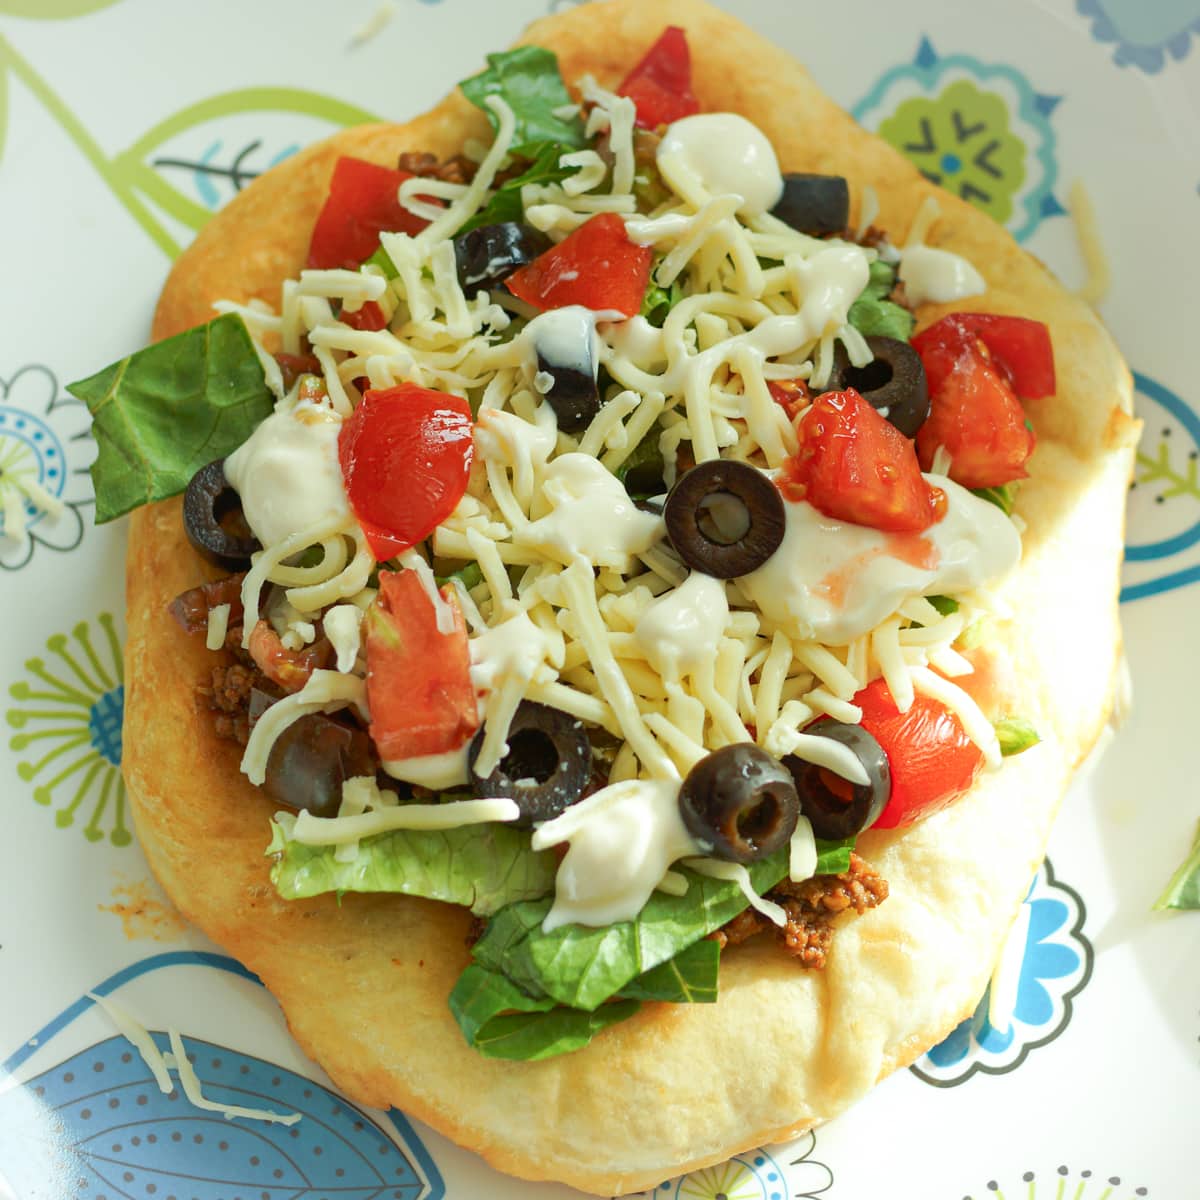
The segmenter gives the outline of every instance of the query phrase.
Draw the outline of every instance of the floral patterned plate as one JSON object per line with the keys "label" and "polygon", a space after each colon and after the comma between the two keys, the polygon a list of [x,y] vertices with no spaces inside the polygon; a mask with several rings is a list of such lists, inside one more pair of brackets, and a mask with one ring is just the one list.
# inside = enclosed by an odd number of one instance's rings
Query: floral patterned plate
{"label": "floral patterned plate", "polygon": [[[0,791],[5,831],[0,898],[0,1198],[398,1198],[569,1197],[568,1189],[510,1181],[399,1112],[364,1111],[340,1096],[287,1037],[275,1005],[252,977],[184,924],[154,884],[133,838],[121,778],[123,528],[92,526],[87,415],[62,386],[142,342],[169,262],[222,203],[295,148],[351,122],[416,113],[547,7],[546,0],[351,0],[337,7],[308,0],[213,1],[186,11],[146,0],[0,0],[0,615]],[[1190,371],[1199,247],[1200,0],[1023,0],[1002,6],[927,0],[886,6],[858,0],[837,6],[742,0],[737,14],[806,61],[825,90],[926,172],[1001,222],[1072,287],[1101,281],[1079,250],[1078,221],[1091,208],[1110,278],[1099,306],[1135,369],[1138,409],[1147,426],[1130,503],[1123,608],[1136,705],[1123,733],[1070,797],[989,993],[969,1020],[844,1118],[805,1137],[664,1183],[652,1194],[684,1200],[772,1200],[889,1195],[904,1200],[1125,1200],[1195,1195],[1195,1114],[1200,1106],[1200,915],[1151,913],[1151,904],[1188,848],[1200,809],[1187,749],[1200,644],[1194,613],[1200,585],[1200,391]],[[305,1115],[297,1126],[234,1123],[161,1092],[93,997],[112,998],[146,1021],[161,1048],[174,1025],[212,1098]]]}

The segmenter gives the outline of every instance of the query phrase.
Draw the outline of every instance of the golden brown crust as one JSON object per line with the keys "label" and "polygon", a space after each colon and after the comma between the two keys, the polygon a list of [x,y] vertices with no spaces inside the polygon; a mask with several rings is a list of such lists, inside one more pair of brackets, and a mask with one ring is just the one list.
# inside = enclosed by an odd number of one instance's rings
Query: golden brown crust
{"label": "golden brown crust", "polygon": [[[1030,405],[1040,442],[1019,506],[1028,526],[1024,563],[1004,592],[1016,617],[1001,633],[1008,659],[1005,692],[1046,736],[1042,745],[1009,763],[953,808],[903,833],[868,834],[861,849],[892,887],[888,903],[841,927],[825,971],[805,972],[769,945],[743,947],[723,964],[721,1001],[715,1006],[650,1006],[579,1053],[535,1064],[488,1061],[465,1047],[445,1000],[465,961],[466,912],[412,898],[353,896],[284,903],[272,891],[263,854],[271,805],[238,772],[238,748],[217,739],[195,708],[194,687],[211,661],[200,640],[186,637],[167,616],[166,604],[205,573],[184,539],[176,500],[138,511],[132,519],[129,559],[125,768],[139,835],[156,874],[183,913],[260,975],[281,1003],[297,1040],[350,1096],[365,1104],[404,1108],[507,1171],[530,1178],[555,1178],[603,1194],[638,1188],[831,1118],[888,1072],[913,1060],[972,1011],[1042,851],[1061,794],[1108,717],[1119,638],[1115,601],[1124,496],[1134,434],[1128,371],[1095,316],[988,219],[953,197],[938,193],[943,215],[932,240],[967,255],[989,280],[981,308],[1036,317],[1052,328],[1061,389],[1057,397]],[[667,23],[688,28],[697,92],[705,109],[740,111],[768,133],[785,168],[845,173],[857,195],[869,183],[880,197],[880,226],[903,234],[931,184],[829,102],[794,61],[727,16],[696,0],[610,0],[539,21],[526,37],[557,50],[568,81],[587,71],[612,86]],[[153,333],[160,338],[209,318],[214,298],[277,300],[280,280],[297,272],[335,160],[343,152],[389,163],[404,149],[448,155],[484,127],[481,116],[456,94],[408,125],[350,129],[272,169],[215,219],[172,271],[157,310]]]}

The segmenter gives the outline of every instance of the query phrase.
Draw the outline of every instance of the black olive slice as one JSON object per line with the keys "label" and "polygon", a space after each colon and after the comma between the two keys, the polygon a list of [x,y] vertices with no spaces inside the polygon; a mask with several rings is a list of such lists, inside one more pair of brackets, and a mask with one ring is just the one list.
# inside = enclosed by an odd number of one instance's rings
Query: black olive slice
{"label": "black olive slice", "polygon": [[739,863],[752,863],[769,855],[790,841],[801,809],[791,774],[781,763],[752,743],[740,743],[718,749],[696,763],[682,784],[679,799],[681,817],[689,832],[715,857]]}
{"label": "black olive slice", "polygon": [[183,519],[186,536],[193,547],[208,560],[230,571],[245,570],[250,564],[250,557],[260,546],[255,539],[230,532],[225,523],[240,517],[241,501],[236,491],[229,483],[224,472],[224,459],[219,459],[199,469],[188,484],[183,500]]}
{"label": "black olive slice", "polygon": [[674,548],[688,567],[723,580],[744,575],[763,565],[781,544],[785,533],[786,515],[782,498],[769,478],[751,465],[733,460],[715,459],[696,465],[680,477],[670,492],[664,510],[667,533]]}
{"label": "black olive slice", "polygon": [[588,310],[573,306],[542,313],[530,325],[539,374],[550,377],[550,382],[543,395],[556,414],[558,428],[569,433],[579,432],[587,427],[600,408],[599,366],[594,316]]}
{"label": "black olive slice", "polygon": [[835,352],[834,369],[825,390],[840,390],[852,387],[905,436],[913,438],[928,418],[931,406],[924,367],[916,350],[906,342],[880,335],[865,338],[875,358],[863,367],[851,366],[840,343]]}
{"label": "black olive slice", "polygon": [[583,797],[590,778],[592,754],[591,744],[581,722],[562,711],[531,701],[523,701],[513,719],[507,737],[507,752],[489,776],[481,777],[475,772],[475,765],[486,731],[486,724],[477,731],[468,751],[469,776],[473,793],[478,797],[507,797],[517,802],[521,815],[511,824],[524,828],[552,819]]}
{"label": "black olive slice", "polygon": [[470,300],[482,290],[494,291],[511,274],[551,248],[552,243],[548,236],[531,226],[516,222],[504,222],[478,227],[453,239],[458,278],[465,296]]}
{"label": "black olive slice", "polygon": [[855,754],[868,776],[867,785],[858,785],[824,768],[789,754],[782,761],[794,780],[802,813],[810,820],[815,835],[823,839],[840,840],[853,836],[873,825],[888,802],[891,792],[890,764],[884,751],[874,736],[861,726],[823,720],[806,728],[804,733],[828,738],[848,746]]}
{"label": "black olive slice", "polygon": [[782,196],[771,211],[774,216],[801,232],[815,236],[843,232],[848,227],[849,211],[849,189],[845,177],[797,173],[790,173],[783,176],[784,186]]}
{"label": "black olive slice", "polygon": [[[337,717],[318,713],[309,713],[288,726],[275,742],[269,754],[263,788],[273,800],[294,809],[309,811],[320,817],[335,817],[341,804],[343,783],[352,777],[375,774],[377,766],[368,735],[363,729]],[[251,726],[279,696],[257,687],[251,691],[249,714]]]}

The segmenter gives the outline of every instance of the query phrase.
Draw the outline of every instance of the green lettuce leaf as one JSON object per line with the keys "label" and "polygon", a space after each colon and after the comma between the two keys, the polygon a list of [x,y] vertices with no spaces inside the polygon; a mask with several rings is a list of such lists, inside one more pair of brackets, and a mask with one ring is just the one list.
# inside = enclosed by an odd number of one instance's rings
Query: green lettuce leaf
{"label": "green lettuce leaf", "polygon": [[[687,893],[679,897],[655,891],[637,918],[597,928],[571,924],[545,934],[540,927],[553,902],[548,899],[511,904],[495,915],[472,951],[477,964],[503,974],[530,996],[548,996],[565,1005],[591,1011],[636,978],[667,960],[723,925],[748,905],[737,883],[710,878],[682,868],[689,885]],[[787,848],[749,867],[752,884],[761,895],[787,875]]]}
{"label": "green lettuce leaf", "polygon": [[829,874],[841,874],[850,869],[850,856],[855,844],[855,836],[840,841],[833,841],[822,839],[815,839],[818,856],[814,875]]}
{"label": "green lettuce leaf", "polygon": [[859,297],[874,300],[885,300],[895,287],[896,277],[896,268],[881,259],[877,258],[869,264],[869,276],[868,283]]}
{"label": "green lettuce leaf", "polygon": [[620,998],[678,1003],[715,1003],[717,999],[720,955],[720,944],[709,938],[702,938],[679,952],[674,957],[644,973],[622,988],[617,994]]}
{"label": "green lettuce leaf", "polygon": [[1154,904],[1154,910],[1172,909],[1187,910],[1200,910],[1200,827],[1189,855],[1174,874],[1163,893]]}
{"label": "green lettuce leaf", "polygon": [[995,728],[1002,756],[1007,757],[1017,755],[1039,743],[1041,739],[1031,722],[1021,717],[1005,717],[993,723]]}
{"label": "green lettuce leaf", "polygon": [[905,308],[887,299],[895,286],[896,272],[894,267],[879,258],[869,264],[869,280],[863,291],[850,308],[848,314],[849,322],[864,336],[885,336],[908,341],[915,326],[915,317]]}
{"label": "green lettuce leaf", "polygon": [[971,489],[974,495],[1001,509],[1006,515],[1011,516],[1015,502],[1018,486],[1015,481],[1010,483],[994,487]]}
{"label": "green lettuce leaf", "polygon": [[624,986],[611,1001],[590,1012],[557,1004],[550,996],[530,996],[504,975],[474,963],[466,968],[450,994],[449,1006],[469,1045],[489,1057],[530,1061],[582,1049],[599,1031],[634,1014],[643,1000],[683,1003],[713,1003],[717,1002],[720,948],[714,940],[702,939]]}
{"label": "green lettuce leaf", "polygon": [[498,95],[513,109],[516,125],[511,153],[516,157],[535,158],[542,143],[553,142],[574,149],[584,148],[587,144],[583,123],[577,116],[566,118],[555,115],[555,111],[573,103],[560,74],[557,58],[552,52],[540,47],[525,45],[509,51],[487,55],[487,70],[462,82],[460,88],[468,100],[486,113],[494,129],[498,129],[498,119],[484,101],[487,96]]}
{"label": "green lettuce leaf", "polygon": [[468,906],[476,915],[488,916],[517,901],[527,901],[551,893],[558,861],[551,851],[535,852],[530,848],[528,832],[492,823],[438,831],[424,830],[394,831],[363,840],[353,862],[337,862],[333,847],[305,845],[288,839],[278,824],[273,824],[274,837],[267,853],[278,855],[270,874],[272,882],[283,899],[298,899],[328,892],[401,893]]}
{"label": "green lettuce leaf", "polygon": [[640,313],[649,323],[657,328],[661,328],[669,312],[682,297],[682,289],[679,279],[674,280],[669,287],[664,289],[653,282],[653,272],[644,297]]}
{"label": "green lettuce leaf", "polygon": [[95,520],[99,525],[142,505],[181,493],[199,468],[236,450],[271,411],[275,400],[265,384],[263,369],[242,319],[229,313],[146,348],[67,388],[72,395],[88,404],[99,453],[91,468],[96,497]]}
{"label": "green lettuce leaf", "polygon": [[951,597],[943,595],[932,595],[925,597],[928,601],[941,615],[946,616],[958,611],[960,607],[959,602]]}
{"label": "green lettuce leaf", "polygon": [[477,562],[468,562],[461,568],[445,576],[434,576],[439,587],[449,584],[451,580],[458,579],[464,588],[469,591],[483,581],[482,570]]}
{"label": "green lettuce leaf", "polygon": [[468,1043],[485,1056],[518,1061],[533,1061],[581,1049],[600,1031],[633,1015],[641,1005],[635,1000],[624,1000],[602,1005],[593,1013],[556,1005],[551,998],[531,998],[500,974],[472,964],[463,972],[449,996],[449,1006]]}
{"label": "green lettuce leaf", "polygon": [[665,489],[664,476],[665,465],[660,448],[661,425],[656,421],[621,465],[615,471],[616,477],[624,484],[629,495],[634,499],[644,499],[660,493]]}
{"label": "green lettuce leaf", "polygon": [[915,318],[909,310],[889,300],[870,297],[864,293],[848,310],[848,320],[864,337],[884,336],[907,342],[915,327]]}
{"label": "green lettuce leaf", "polygon": [[558,162],[561,155],[571,152],[573,147],[562,143],[546,142],[532,148],[533,161],[523,173],[502,183],[484,208],[464,224],[458,232],[463,233],[483,225],[522,220],[525,215],[520,191],[525,185],[557,183],[577,173],[578,167],[561,167]]}

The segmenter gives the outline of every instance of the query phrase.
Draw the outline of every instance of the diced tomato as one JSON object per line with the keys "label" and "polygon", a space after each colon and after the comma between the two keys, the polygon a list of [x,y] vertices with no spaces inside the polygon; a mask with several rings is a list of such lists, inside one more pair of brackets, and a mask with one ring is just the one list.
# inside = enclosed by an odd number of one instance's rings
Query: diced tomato
{"label": "diced tomato", "polygon": [[1018,396],[1029,399],[1046,398],[1057,391],[1053,349],[1046,324],[1026,318],[984,313],[954,313],[943,318],[912,339],[912,343],[922,357],[931,391],[936,391],[944,374],[952,366],[960,346],[978,339],[982,341],[995,361],[1010,381]]}
{"label": "diced tomato", "polygon": [[479,725],[476,701],[469,673],[470,661],[465,623],[456,603],[443,590],[442,595],[453,613],[454,629],[449,633],[439,632],[435,606],[414,570],[379,572],[380,591],[366,618],[367,699],[371,717],[370,734],[383,761],[391,761],[452,751],[463,745]]}
{"label": "diced tomato", "polygon": [[452,512],[466,490],[473,455],[472,420],[468,403],[460,397],[406,383],[387,390],[368,391],[339,434],[339,457],[350,505],[363,528],[376,561],[384,561],[422,541]]}
{"label": "diced tomato", "polygon": [[620,85],[616,94],[635,100],[638,128],[653,129],[700,111],[700,106],[691,89],[691,67],[689,50],[684,29],[670,25]]}
{"label": "diced tomato", "polygon": [[1026,426],[1024,412],[1010,385],[987,355],[987,349],[971,337],[954,349],[947,343],[921,354],[930,383],[931,414],[916,435],[916,448],[922,468],[929,470],[938,447],[944,447],[950,457],[949,477],[966,488],[996,487],[1027,476],[1025,465],[1035,448],[1036,435]]}
{"label": "diced tomato", "polygon": [[797,415],[810,401],[810,394],[804,381],[800,379],[778,381],[768,381],[768,388],[773,400],[783,408],[790,421],[794,421]]}
{"label": "diced tomato", "polygon": [[384,329],[389,322],[382,307],[376,301],[364,301],[360,308],[354,311],[343,309],[339,315],[339,321],[355,329],[366,331],[378,331]]}
{"label": "diced tomato", "polygon": [[958,717],[938,701],[918,693],[907,713],[900,714],[885,682],[879,678],[854,696],[852,702],[863,710],[861,725],[876,738],[888,758],[892,782],[891,797],[873,828],[891,828],[908,825],[944,808],[968,791],[985,762],[982,753],[966,734]]}
{"label": "diced tomato", "polygon": [[594,215],[562,241],[507,278],[506,285],[511,293],[542,311],[578,304],[596,311],[611,310],[630,318],[639,312],[649,279],[652,256],[650,247],[636,245],[627,237],[623,220],[613,212]]}
{"label": "diced tomato", "polygon": [[314,670],[326,668],[333,662],[334,654],[330,642],[325,637],[301,650],[290,650],[284,647],[279,636],[266,619],[260,619],[252,629],[248,649],[253,660],[267,677],[288,692],[298,691],[308,682]]}
{"label": "diced tomato", "polygon": [[402,232],[415,235],[429,223],[400,206],[398,186],[412,174],[351,157],[340,157],[335,167],[328,196],[313,228],[307,260],[308,268],[338,268],[355,269],[377,249],[381,232]]}
{"label": "diced tomato", "polygon": [[800,444],[795,455],[786,462],[778,484],[787,499],[807,501],[828,517],[889,532],[916,533],[926,529],[944,516],[946,501],[942,490],[929,485],[922,476],[912,444],[853,389],[820,394],[796,426]]}

